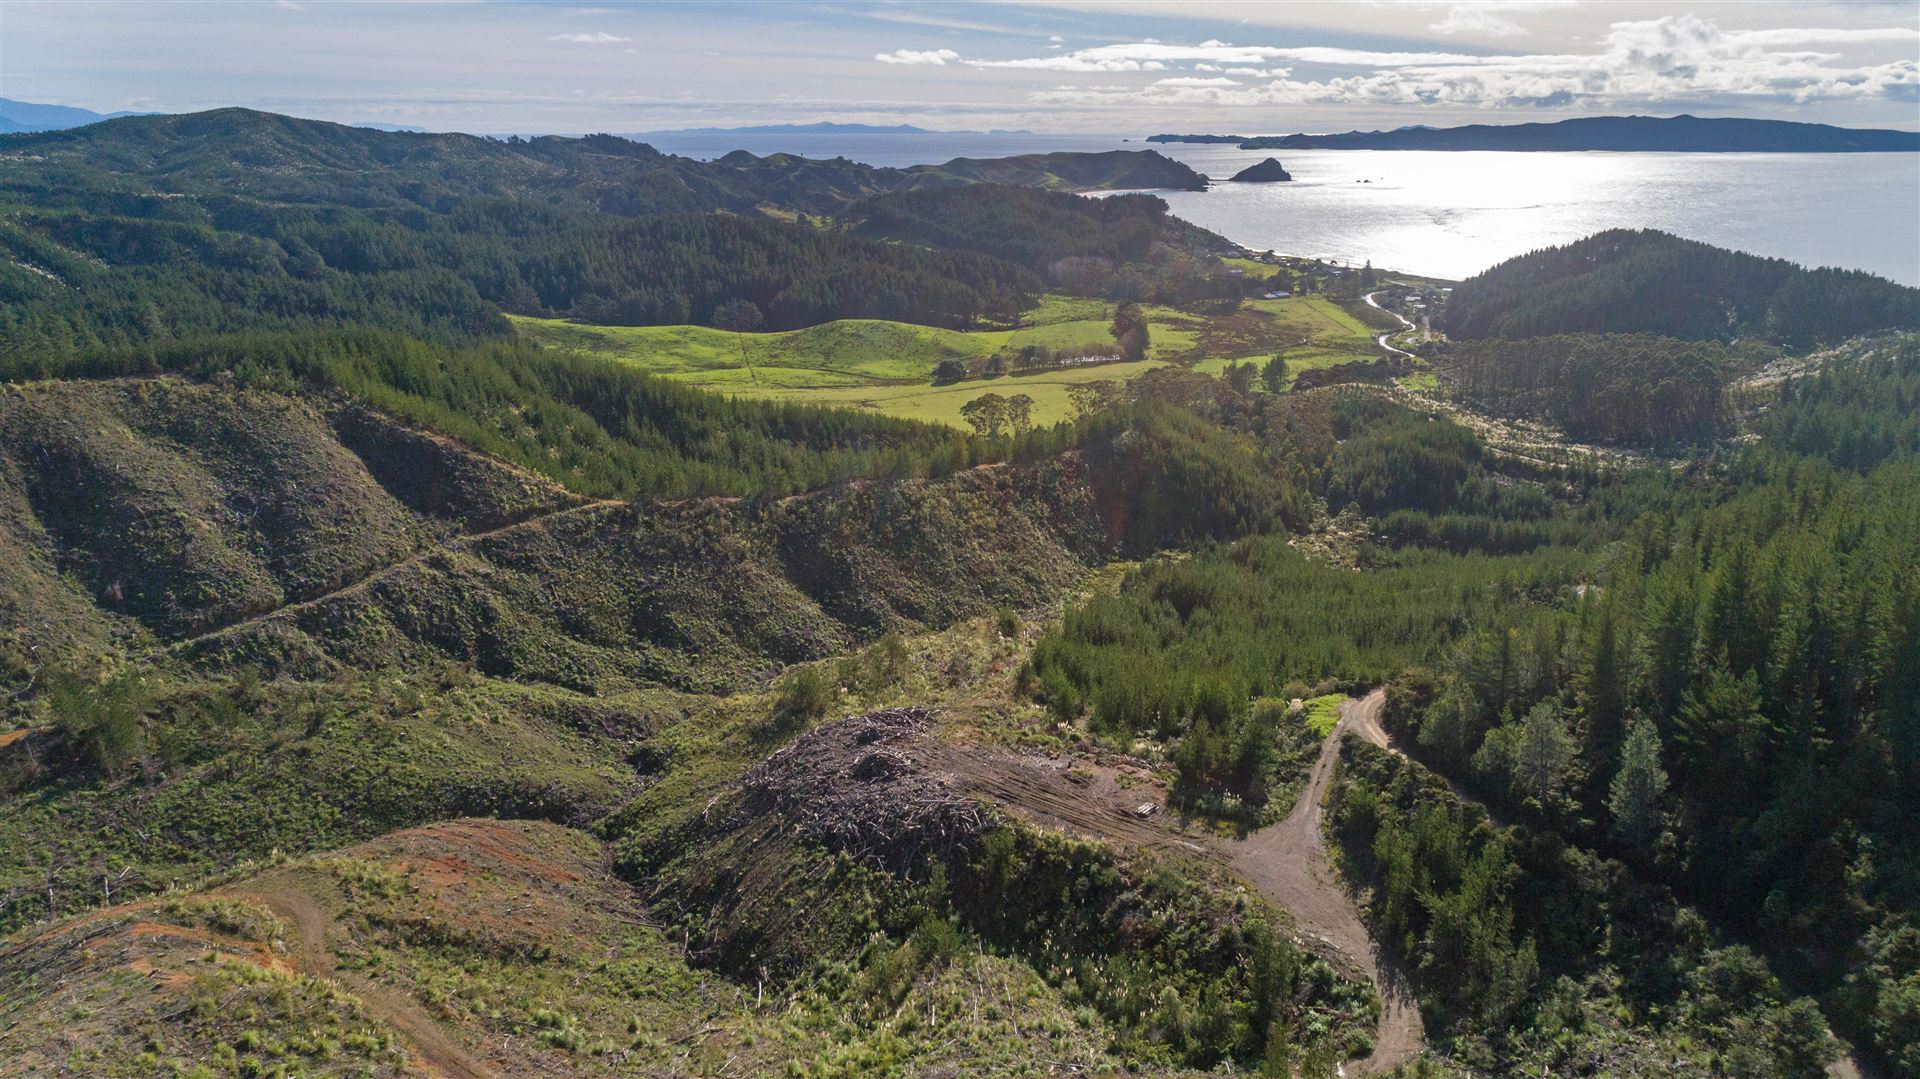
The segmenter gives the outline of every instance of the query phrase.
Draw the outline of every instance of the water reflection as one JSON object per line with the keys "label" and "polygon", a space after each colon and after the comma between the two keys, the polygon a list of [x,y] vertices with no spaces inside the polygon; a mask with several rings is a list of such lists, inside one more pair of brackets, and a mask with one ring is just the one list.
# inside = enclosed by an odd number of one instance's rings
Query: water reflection
{"label": "water reflection", "polygon": [[[1446,277],[1463,277],[1510,256],[1614,227],[1656,228],[1727,247],[1814,264],[1862,269],[1920,285],[1920,154],[1817,155],[1300,151],[1277,154],[1296,180],[1272,185],[1219,184],[1205,193],[1162,192],[1177,214],[1249,247],[1357,261]],[[1231,148],[1166,146],[1163,150],[1211,176],[1228,176],[1265,155]]]}

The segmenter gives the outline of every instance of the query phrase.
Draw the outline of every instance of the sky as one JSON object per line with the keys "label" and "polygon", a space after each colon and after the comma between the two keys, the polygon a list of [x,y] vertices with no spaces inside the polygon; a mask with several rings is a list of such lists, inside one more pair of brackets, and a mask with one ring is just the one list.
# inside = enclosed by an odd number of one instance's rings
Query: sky
{"label": "sky", "polygon": [[1513,123],[1606,113],[1744,115],[1874,127],[1920,128],[1920,1],[1658,3],[1581,0],[1367,0],[1289,3],[1174,0],[996,3],[817,2],[618,3],[115,2],[0,0],[0,96],[96,109],[180,112],[235,105],[350,123],[376,122],[483,133],[610,132],[824,121],[917,125],[940,130],[1019,128],[1058,133],[1139,134],[1174,130],[1256,134],[1453,123]]}

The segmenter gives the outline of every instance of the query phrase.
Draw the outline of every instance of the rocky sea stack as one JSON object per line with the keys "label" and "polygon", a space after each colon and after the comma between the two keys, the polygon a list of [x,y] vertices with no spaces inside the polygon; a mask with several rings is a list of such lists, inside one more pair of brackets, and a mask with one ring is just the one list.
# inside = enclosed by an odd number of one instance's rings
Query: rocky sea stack
{"label": "rocky sea stack", "polygon": [[1241,171],[1230,178],[1234,182],[1289,182],[1292,178],[1277,159],[1270,157]]}

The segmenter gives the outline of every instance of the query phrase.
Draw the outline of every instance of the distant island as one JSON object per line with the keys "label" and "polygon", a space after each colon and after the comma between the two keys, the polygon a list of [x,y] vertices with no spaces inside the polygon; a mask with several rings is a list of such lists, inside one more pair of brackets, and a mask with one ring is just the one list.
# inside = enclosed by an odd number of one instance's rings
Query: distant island
{"label": "distant island", "polygon": [[119,117],[150,114],[131,112],[100,113],[85,108],[29,102],[0,98],[0,133],[21,133],[69,129]]}
{"label": "distant island", "polygon": [[767,135],[802,134],[915,135],[963,135],[1030,136],[1036,134],[1030,130],[936,131],[908,124],[890,125],[874,125],[854,123],[818,122],[807,124],[783,124],[734,127],[707,127],[664,130],[636,133],[642,135]]}
{"label": "distant island", "polygon": [[814,180],[842,187],[868,187],[859,196],[883,191],[986,183],[1076,192],[1102,190],[1205,190],[1208,179],[1185,164],[1152,150],[1117,150],[1094,152],[1059,151],[983,159],[958,157],[941,164],[924,164],[901,168],[874,168],[839,158],[825,161],[782,152],[759,157],[748,150],[734,150],[709,163],[691,162],[691,167],[709,171],[717,167],[762,175],[805,172],[818,174]]}
{"label": "distant island", "polygon": [[1187,134],[1183,135],[1173,134],[1155,134],[1144,141],[1158,143],[1190,143],[1209,144],[1240,143],[1248,140],[1247,136],[1231,135]]}
{"label": "distant island", "polygon": [[1447,128],[1412,126],[1386,131],[1244,137],[1222,135],[1153,135],[1148,142],[1232,143],[1245,150],[1284,149],[1409,150],[1834,153],[1920,151],[1920,132],[1879,129],[1853,129],[1813,123],[1741,118],[1705,118],[1684,115],[1667,118],[1637,116],[1578,118],[1555,122],[1506,125],[1479,124]]}
{"label": "distant island", "polygon": [[1268,157],[1262,161],[1243,170],[1231,177],[1231,182],[1287,182],[1293,179],[1276,158]]}

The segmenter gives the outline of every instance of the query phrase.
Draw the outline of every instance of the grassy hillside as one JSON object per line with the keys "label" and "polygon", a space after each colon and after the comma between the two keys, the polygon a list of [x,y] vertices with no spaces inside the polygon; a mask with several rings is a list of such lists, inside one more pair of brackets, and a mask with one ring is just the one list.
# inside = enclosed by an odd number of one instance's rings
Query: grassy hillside
{"label": "grassy hillside", "polygon": [[[1103,1070],[1119,1066],[1111,1028],[1019,960],[970,951],[921,959],[928,977],[896,1002],[866,979],[801,990],[766,1010],[753,986],[689,964],[674,934],[655,924],[630,887],[606,874],[602,844],[581,832],[551,825],[466,820],[422,828],[248,875],[208,893],[106,909],[0,951],[0,971],[58,971],[59,994],[32,980],[0,974],[0,998],[15,1018],[10,1056],[31,1071],[76,1067],[102,1077],[142,1076],[214,1061],[242,1074],[280,1068],[311,1075],[393,1076],[484,1067],[505,1074],[615,1075],[708,1072],[729,1066],[758,1074],[853,1075],[881,1067],[961,1066],[970,1074],[1015,1074],[1035,1053]],[[441,1024],[456,1032],[423,1042],[419,1033]],[[67,1039],[85,1033],[77,1053]]]}
{"label": "grassy hillside", "polygon": [[[160,651],[180,662],[323,677],[340,668],[418,669],[455,661],[495,676],[601,692],[659,683],[694,688],[747,685],[778,665],[819,657],[900,626],[939,625],[1004,604],[1022,608],[1050,602],[1091,562],[1300,513],[1297,495],[1281,499],[1257,446],[1229,447],[1192,466],[1174,460],[1218,437],[1204,425],[1171,421],[1151,404],[1061,432],[1071,440],[1002,446],[1025,455],[1055,446],[1052,455],[1015,466],[963,468],[941,478],[864,481],[774,501],[720,497],[627,503],[590,501],[524,471],[339,399],[323,408],[268,389],[206,384],[166,377],[28,384],[0,397],[0,477],[6,478],[0,594],[12,678],[30,682],[54,655],[64,667],[88,670],[103,653]],[[1165,502],[1219,487],[1218,515],[1163,513]]]}
{"label": "grassy hillside", "polygon": [[[1185,532],[1149,533],[1142,507],[1192,495],[1198,475],[1158,493],[1168,472],[1061,460],[779,500],[558,508],[499,525],[477,479],[431,485],[425,460],[458,448],[359,413],[341,421],[268,391],[155,379],[28,385],[13,395],[21,416],[76,415],[72,455],[124,458],[172,486],[124,495],[148,545],[182,562],[143,567],[165,584],[205,562],[215,569],[191,578],[223,616],[291,599],[269,570],[227,571],[273,534],[273,501],[245,484],[261,462],[320,460],[336,489],[420,531],[427,549],[394,548],[371,580],[221,631],[161,607],[143,622],[87,587],[72,593],[120,636],[102,636],[96,669],[56,670],[30,614],[13,670],[44,687],[9,706],[21,728],[0,739],[0,913],[7,928],[77,911],[78,920],[34,927],[0,942],[0,998],[17,1017],[10,1052],[103,1075],[139,1075],[176,1061],[246,1071],[381,1074],[474,1061],[592,1073],[730,1059],[799,1061],[800,1074],[900,1074],[935,1065],[1015,1075],[1032,1054],[1147,1071],[1260,1057],[1272,1028],[1245,1017],[1284,1013],[1302,1048],[1333,1055],[1364,1044],[1370,991],[1283,939],[1284,919],[1204,872],[1169,872],[1106,849],[1013,829],[929,879],[926,865],[852,868],[830,879],[841,934],[794,937],[778,980],[702,945],[726,931],[713,917],[607,879],[598,845],[561,827],[606,819],[645,787],[654,800],[621,818],[625,872],[640,877],[639,858],[674,858],[700,874],[834,861],[827,847],[742,850],[719,815],[712,836],[660,844],[669,818],[683,821],[794,731],[785,700],[753,684],[783,661],[819,658],[840,689],[832,708],[897,697],[963,701],[1009,678],[1001,620],[970,622],[947,643],[903,645],[894,631],[1051,602],[1108,553],[1187,541]],[[39,532],[46,561],[66,564],[124,531],[115,518],[40,523],[53,503],[38,491],[14,531]],[[1009,856],[1103,895],[1099,906],[1040,905],[1014,918],[1000,900]],[[387,533],[300,527],[316,562]],[[1149,924],[1160,939],[1151,968],[1111,962],[1120,942]],[[537,494],[554,488],[479,458],[463,476],[518,478]],[[471,813],[553,823],[420,825]],[[1241,443],[1241,487],[1270,474]],[[771,881],[785,902],[801,902],[797,876]],[[746,694],[648,689],[661,680]],[[251,518],[213,508],[226,487]],[[1128,446],[1172,436],[1145,422]],[[354,843],[367,845],[283,864],[281,858]],[[152,894],[214,877],[212,891]],[[87,1031],[79,1056],[62,1032]]]}
{"label": "grassy hillside", "polygon": [[1031,415],[1034,423],[1043,425],[1069,420],[1079,414],[1072,397],[1071,387],[1104,381],[1127,381],[1165,365],[1158,361],[1144,361],[1081,366],[1032,374],[943,386],[911,385],[867,385],[793,392],[777,387],[744,386],[734,391],[748,397],[795,400],[875,411],[881,414],[965,429],[968,425],[961,411],[965,405],[985,393],[1025,394],[1032,398]]}
{"label": "grassy hillside", "polygon": [[153,379],[34,385],[0,395],[0,600],[8,628],[37,635],[36,646],[70,654],[81,642],[141,632],[169,635],[201,631],[338,588],[456,533],[493,528],[572,505],[580,499],[530,472],[467,451],[343,401],[328,409],[270,392]]}

